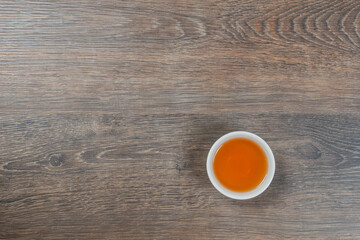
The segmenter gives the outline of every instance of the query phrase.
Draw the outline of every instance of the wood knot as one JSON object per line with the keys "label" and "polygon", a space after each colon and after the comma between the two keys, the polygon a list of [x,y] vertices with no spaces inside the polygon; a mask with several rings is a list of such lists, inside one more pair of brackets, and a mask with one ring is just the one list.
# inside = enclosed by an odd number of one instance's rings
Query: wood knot
{"label": "wood knot", "polygon": [[61,165],[64,162],[65,158],[64,154],[54,154],[50,156],[49,161],[52,166],[56,166],[56,167]]}
{"label": "wood knot", "polygon": [[188,163],[184,163],[186,164],[176,164],[176,169],[178,172],[180,176],[181,172],[181,171],[185,170],[188,166]]}
{"label": "wood knot", "polygon": [[307,143],[301,146],[298,146],[296,149],[302,156],[308,159],[316,159],[320,158],[322,154],[320,150],[315,146],[311,143]]}

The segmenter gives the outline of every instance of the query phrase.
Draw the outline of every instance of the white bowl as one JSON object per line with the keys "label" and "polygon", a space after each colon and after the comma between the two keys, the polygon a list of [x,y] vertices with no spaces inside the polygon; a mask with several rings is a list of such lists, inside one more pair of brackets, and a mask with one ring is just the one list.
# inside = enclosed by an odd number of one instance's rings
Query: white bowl
{"label": "white bowl", "polygon": [[[227,134],[218,139],[213,145],[210,150],[207,159],[207,172],[210,180],[214,187],[221,193],[226,196],[230,198],[242,200],[253,198],[259,195],[267,189],[271,182],[273,178],[275,171],[275,160],[272,151],[268,145],[263,139],[256,135],[252,133],[243,131],[235,131]],[[240,192],[232,191],[223,186],[217,179],[214,173],[213,164],[216,153],[220,146],[224,143],[235,138],[245,138],[251,140],[259,145],[263,150],[266,156],[268,167],[267,172],[262,182],[255,188],[249,191],[245,192]]]}

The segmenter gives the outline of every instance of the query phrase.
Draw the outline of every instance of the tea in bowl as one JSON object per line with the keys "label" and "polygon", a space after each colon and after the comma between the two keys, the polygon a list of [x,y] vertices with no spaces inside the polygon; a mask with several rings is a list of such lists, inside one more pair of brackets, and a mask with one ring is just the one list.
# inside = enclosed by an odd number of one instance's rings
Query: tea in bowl
{"label": "tea in bowl", "polygon": [[263,139],[256,135],[248,132],[240,131],[236,131],[227,134],[218,139],[213,145],[210,150],[207,159],[207,172],[211,182],[217,190],[226,196],[235,199],[239,199],[243,200],[255,197],[265,191],[272,181],[275,171],[275,161],[274,156],[269,146]]}

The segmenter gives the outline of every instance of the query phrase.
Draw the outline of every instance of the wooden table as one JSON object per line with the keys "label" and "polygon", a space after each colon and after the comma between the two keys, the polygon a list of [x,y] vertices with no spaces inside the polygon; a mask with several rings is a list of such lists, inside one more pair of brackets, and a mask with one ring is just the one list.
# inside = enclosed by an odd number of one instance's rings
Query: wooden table
{"label": "wooden table", "polygon": [[[199,0],[99,1],[85,0],[71,1],[63,0],[23,1],[0,0],[0,239],[7,239],[319,239],[360,239],[360,2],[356,0],[342,1],[321,1]],[[218,137],[233,130],[250,131],[263,137],[273,149],[277,166],[274,180],[265,193],[255,199],[244,201],[228,199],[215,190],[208,179],[205,166],[208,150]]]}

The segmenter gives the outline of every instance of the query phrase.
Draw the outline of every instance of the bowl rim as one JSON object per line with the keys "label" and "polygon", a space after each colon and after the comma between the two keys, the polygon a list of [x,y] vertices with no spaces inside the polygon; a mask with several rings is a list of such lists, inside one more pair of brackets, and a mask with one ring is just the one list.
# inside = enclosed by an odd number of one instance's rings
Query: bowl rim
{"label": "bowl rim", "polygon": [[[262,138],[257,135],[250,132],[242,131],[235,131],[226,134],[219,138],[212,146],[209,151],[207,158],[207,173],[210,180],[212,184],[219,192],[228,197],[233,199],[242,200],[250,199],[255,197],[259,195],[265,191],[269,186],[274,176],[275,172],[275,159],[272,151],[268,144]],[[245,192],[238,192],[230,190],[223,186],[217,179],[214,172],[213,167],[213,162],[217,151],[222,144],[230,140],[237,138],[243,138],[251,140],[258,144],[263,150],[265,154],[267,159],[268,167],[267,172],[262,182],[255,188],[249,191]]]}

